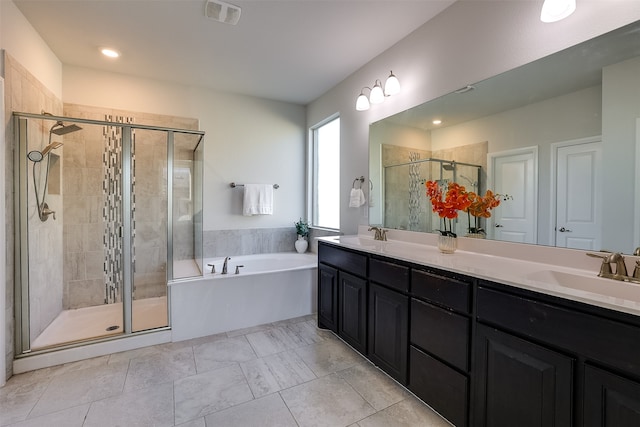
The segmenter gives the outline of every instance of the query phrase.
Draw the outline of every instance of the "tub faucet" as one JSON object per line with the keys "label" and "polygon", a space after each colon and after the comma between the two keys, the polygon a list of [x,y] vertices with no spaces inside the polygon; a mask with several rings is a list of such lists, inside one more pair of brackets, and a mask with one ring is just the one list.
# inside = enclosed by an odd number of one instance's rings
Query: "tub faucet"
{"label": "tub faucet", "polygon": [[222,273],[220,274],[227,274],[228,263],[228,259],[229,261],[230,257],[225,257],[224,264],[223,262]]}

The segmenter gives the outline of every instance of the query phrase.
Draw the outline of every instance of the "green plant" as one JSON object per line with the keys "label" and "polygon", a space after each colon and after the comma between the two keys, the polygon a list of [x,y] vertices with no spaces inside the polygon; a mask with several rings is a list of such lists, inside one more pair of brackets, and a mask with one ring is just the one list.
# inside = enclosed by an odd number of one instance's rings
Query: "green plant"
{"label": "green plant", "polygon": [[296,227],[296,231],[298,235],[306,237],[309,233],[309,227],[308,223],[300,218],[300,220],[299,221],[294,223],[295,227]]}

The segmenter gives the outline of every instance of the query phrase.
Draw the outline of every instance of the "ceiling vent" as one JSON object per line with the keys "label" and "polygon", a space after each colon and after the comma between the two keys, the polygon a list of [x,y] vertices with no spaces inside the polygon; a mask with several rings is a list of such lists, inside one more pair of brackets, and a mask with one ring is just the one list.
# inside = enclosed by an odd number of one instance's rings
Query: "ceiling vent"
{"label": "ceiling vent", "polygon": [[205,7],[205,16],[214,20],[228,24],[235,25],[238,23],[241,13],[241,8],[223,1],[215,0],[207,0]]}

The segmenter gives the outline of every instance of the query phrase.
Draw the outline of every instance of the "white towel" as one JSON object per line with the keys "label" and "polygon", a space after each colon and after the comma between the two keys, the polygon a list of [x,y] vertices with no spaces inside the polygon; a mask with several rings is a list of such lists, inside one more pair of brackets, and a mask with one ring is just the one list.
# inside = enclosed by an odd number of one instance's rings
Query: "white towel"
{"label": "white towel", "polygon": [[261,214],[266,215],[273,215],[273,185],[267,184],[244,184],[243,215],[248,216]]}
{"label": "white towel", "polygon": [[353,207],[356,208],[361,206],[365,204],[366,203],[366,199],[364,193],[361,189],[352,188],[350,194],[350,198],[349,207]]}

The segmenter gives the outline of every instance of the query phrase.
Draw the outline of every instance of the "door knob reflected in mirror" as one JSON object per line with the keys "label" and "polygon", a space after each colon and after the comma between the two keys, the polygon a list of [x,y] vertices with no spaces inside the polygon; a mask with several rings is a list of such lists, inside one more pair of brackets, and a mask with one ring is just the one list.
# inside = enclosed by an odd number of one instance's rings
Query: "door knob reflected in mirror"
{"label": "door knob reflected in mirror", "polygon": [[496,224],[495,227],[497,228],[504,227],[502,225],[498,224]]}
{"label": "door knob reflected in mirror", "polygon": [[572,232],[572,230],[568,229],[564,228],[566,227],[562,227],[557,231],[562,232]]}

